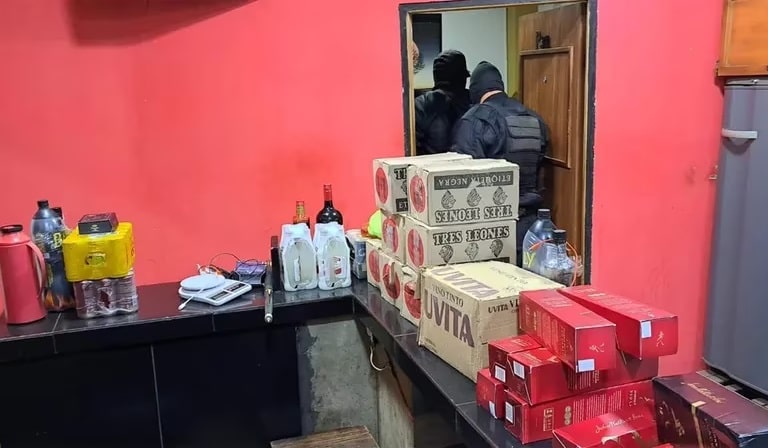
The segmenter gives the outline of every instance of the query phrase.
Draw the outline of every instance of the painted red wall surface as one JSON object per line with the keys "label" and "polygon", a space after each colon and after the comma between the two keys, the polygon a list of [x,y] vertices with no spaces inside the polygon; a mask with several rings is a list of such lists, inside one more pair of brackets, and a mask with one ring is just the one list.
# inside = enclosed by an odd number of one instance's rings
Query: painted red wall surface
{"label": "painted red wall surface", "polygon": [[[136,226],[137,274],[141,283],[176,281],[218,252],[233,252],[243,257],[266,256],[268,237],[293,215],[294,200],[305,200],[313,213],[321,206],[323,182],[334,184],[335,199],[350,226],[359,226],[372,210],[371,158],[402,153],[403,142],[398,7],[397,0],[356,1],[256,0],[2,0],[0,14],[0,223],[28,222],[40,197],[62,206],[71,225],[84,212],[113,210]],[[597,284],[668,308],[681,315],[681,353],[662,364],[665,373],[692,369],[699,365],[714,192],[714,185],[705,179],[716,158],[722,98],[712,79],[720,28],[721,0],[610,0],[599,5],[593,233],[593,280]]]}

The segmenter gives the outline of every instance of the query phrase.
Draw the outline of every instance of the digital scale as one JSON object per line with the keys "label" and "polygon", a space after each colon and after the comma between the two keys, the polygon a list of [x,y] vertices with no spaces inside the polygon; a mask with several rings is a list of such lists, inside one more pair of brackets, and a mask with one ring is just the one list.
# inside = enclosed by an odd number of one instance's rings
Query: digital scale
{"label": "digital scale", "polygon": [[[215,306],[223,305],[237,298],[250,291],[253,287],[249,284],[234,280],[227,279],[220,275],[216,274],[202,274],[184,279],[178,292],[180,297],[188,301],[195,301]],[[186,302],[179,307],[182,309]]]}

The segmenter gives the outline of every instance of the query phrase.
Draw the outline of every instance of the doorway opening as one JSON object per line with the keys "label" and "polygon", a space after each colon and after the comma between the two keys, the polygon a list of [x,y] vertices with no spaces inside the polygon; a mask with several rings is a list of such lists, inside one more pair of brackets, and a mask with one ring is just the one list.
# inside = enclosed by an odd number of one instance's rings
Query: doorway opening
{"label": "doorway opening", "polygon": [[558,227],[567,230],[568,240],[582,259],[584,270],[583,282],[589,283],[591,259],[592,176],[594,147],[595,41],[597,0],[566,1],[538,0],[462,0],[446,2],[401,4],[400,9],[405,145],[405,155],[416,155],[414,99],[433,88],[432,62],[441,51],[456,50],[465,54],[469,72],[481,61],[488,61],[501,71],[507,95],[516,99],[540,116],[549,130],[549,143],[542,169],[542,185],[543,207],[551,209],[553,220]]}

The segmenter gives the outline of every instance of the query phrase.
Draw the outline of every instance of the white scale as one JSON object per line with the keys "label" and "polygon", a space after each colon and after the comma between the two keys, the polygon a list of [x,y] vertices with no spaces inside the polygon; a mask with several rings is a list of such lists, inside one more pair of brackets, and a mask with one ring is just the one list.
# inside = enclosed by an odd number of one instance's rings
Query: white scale
{"label": "white scale", "polygon": [[187,300],[179,307],[180,311],[191,300],[215,306],[223,305],[237,298],[250,291],[252,287],[250,284],[224,278],[223,276],[216,274],[201,274],[184,279],[178,292],[180,297]]}

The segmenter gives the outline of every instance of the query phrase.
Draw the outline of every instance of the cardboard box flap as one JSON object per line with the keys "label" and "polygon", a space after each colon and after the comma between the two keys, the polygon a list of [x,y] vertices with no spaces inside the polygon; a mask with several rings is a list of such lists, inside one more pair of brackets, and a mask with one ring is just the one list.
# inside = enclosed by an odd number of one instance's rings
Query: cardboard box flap
{"label": "cardboard box flap", "polygon": [[426,269],[424,276],[430,278],[437,278],[450,285],[457,290],[479,301],[490,301],[499,299],[512,298],[516,299],[521,291],[545,289],[552,289],[561,288],[562,285],[511,264],[495,261],[450,265]]}
{"label": "cardboard box flap", "polygon": [[417,165],[421,164],[446,162],[452,160],[461,160],[465,159],[469,161],[470,157],[465,155],[454,152],[448,152],[444,153],[424,155],[420,156],[391,157],[387,158],[379,158],[374,160],[374,163],[378,163],[388,165]]}
{"label": "cardboard box flap", "polygon": [[[655,387],[673,394],[686,402],[686,407],[690,407],[694,412],[694,417],[700,420],[705,417],[710,421],[708,426],[727,435],[733,440],[738,441],[740,446],[751,446],[753,441],[757,447],[768,442],[768,410],[753,403],[748,399],[697,373],[688,374],[657,378],[653,380]],[[665,405],[664,400],[659,400],[657,395],[656,405],[661,410]],[[759,437],[761,441],[751,440]]]}

